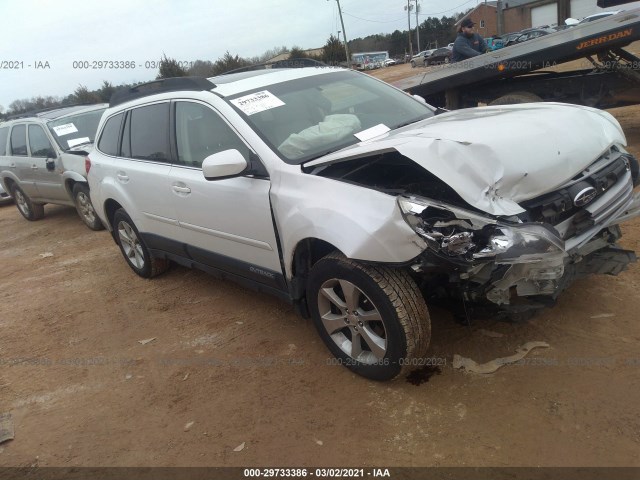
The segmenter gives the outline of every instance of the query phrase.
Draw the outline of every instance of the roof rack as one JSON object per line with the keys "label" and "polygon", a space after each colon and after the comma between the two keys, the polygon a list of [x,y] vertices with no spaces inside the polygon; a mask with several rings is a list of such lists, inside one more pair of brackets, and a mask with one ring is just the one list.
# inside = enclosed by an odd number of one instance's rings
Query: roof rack
{"label": "roof rack", "polygon": [[151,82],[144,83],[130,88],[125,88],[118,90],[112,95],[109,105],[111,107],[139,98],[160,93],[176,91],[204,91],[213,89],[217,86],[203,77],[188,76],[190,77],[176,77],[156,80]]}
{"label": "roof rack", "polygon": [[260,70],[271,68],[300,68],[313,67],[328,66],[328,65],[320,61],[308,58],[295,58],[293,59],[289,59],[251,65],[235,69],[222,73],[224,75],[249,71]]}
{"label": "roof rack", "polygon": [[77,106],[88,106],[93,104],[74,103],[76,104],[60,105],[37,110],[14,114],[5,117],[5,121],[18,119],[23,118],[35,117],[40,114]]}

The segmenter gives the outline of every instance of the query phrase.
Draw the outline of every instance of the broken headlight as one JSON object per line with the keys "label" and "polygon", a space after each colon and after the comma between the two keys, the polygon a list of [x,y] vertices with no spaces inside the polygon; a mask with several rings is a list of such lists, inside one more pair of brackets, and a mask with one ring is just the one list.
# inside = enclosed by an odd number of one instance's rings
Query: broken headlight
{"label": "broken headlight", "polygon": [[471,261],[493,260],[499,263],[534,263],[547,258],[551,254],[561,254],[564,250],[564,243],[553,230],[541,224],[509,223],[480,215],[468,210],[416,197],[399,197],[398,204],[406,221],[427,243],[432,250],[438,253]]}

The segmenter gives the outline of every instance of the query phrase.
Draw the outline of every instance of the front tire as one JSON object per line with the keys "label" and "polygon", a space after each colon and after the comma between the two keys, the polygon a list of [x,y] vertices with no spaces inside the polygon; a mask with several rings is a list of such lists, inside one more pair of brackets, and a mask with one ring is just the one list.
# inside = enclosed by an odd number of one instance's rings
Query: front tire
{"label": "front tire", "polygon": [[92,230],[97,231],[104,229],[103,225],[95,211],[90,198],[90,191],[88,185],[81,183],[76,183],[73,189],[74,202],[78,213],[83,222]]}
{"label": "front tire", "polygon": [[410,63],[411,63],[411,67],[414,68],[416,67],[416,62],[412,60]]}
{"label": "front tire", "polygon": [[308,281],[307,300],[314,323],[322,339],[335,358],[337,363],[368,379],[381,381],[393,379],[418,364],[417,360],[425,355],[429,344],[431,327],[427,307],[417,286],[406,271],[386,267],[365,265],[347,258],[337,252],[328,255],[316,263],[310,273]]}
{"label": "front tire", "polygon": [[118,209],[115,213],[113,223],[116,240],[125,259],[133,271],[138,275],[144,278],[152,278],[166,271],[169,265],[169,261],[152,257],[142,240],[139,233],[133,222],[124,209]]}
{"label": "front tire", "polygon": [[44,218],[44,205],[33,202],[30,197],[25,194],[19,186],[14,185],[11,191],[17,207],[24,218],[30,221],[35,221]]}

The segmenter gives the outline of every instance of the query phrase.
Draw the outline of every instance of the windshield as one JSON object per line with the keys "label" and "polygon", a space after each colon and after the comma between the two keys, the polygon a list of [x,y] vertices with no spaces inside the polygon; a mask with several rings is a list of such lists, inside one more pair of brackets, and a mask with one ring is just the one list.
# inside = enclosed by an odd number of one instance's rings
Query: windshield
{"label": "windshield", "polygon": [[229,99],[250,124],[286,163],[299,164],[408,124],[433,116],[434,112],[431,108],[408,95],[366,75],[347,71],[303,78],[272,85],[254,92],[244,92]]}
{"label": "windshield", "polygon": [[97,129],[102,114],[106,109],[106,107],[100,109],[78,114],[66,116],[52,121],[48,123],[48,127],[57,142],[64,152],[76,146],[94,142]]}

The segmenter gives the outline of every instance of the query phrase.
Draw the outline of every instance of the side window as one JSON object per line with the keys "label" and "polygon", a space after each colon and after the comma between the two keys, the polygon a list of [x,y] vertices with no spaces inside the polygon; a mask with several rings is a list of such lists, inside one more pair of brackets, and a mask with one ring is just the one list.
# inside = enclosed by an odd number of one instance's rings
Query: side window
{"label": "side window", "polygon": [[98,144],[98,149],[102,152],[108,155],[117,155],[118,143],[121,123],[123,114],[121,113],[108,119],[102,131]]}
{"label": "side window", "polygon": [[250,152],[248,148],[232,129],[211,109],[201,104],[188,102],[176,102],[175,121],[178,163],[189,166],[201,167],[203,160],[210,155],[230,149],[238,149],[248,161]]}
{"label": "side window", "polygon": [[9,131],[9,127],[3,127],[5,128],[0,128],[0,156],[2,156],[6,155],[6,148]]}
{"label": "side window", "polygon": [[22,125],[16,125],[12,128],[11,135],[11,154],[15,156],[27,156],[26,131],[26,127],[23,123]]}
{"label": "side window", "polygon": [[136,108],[130,111],[131,121],[130,133],[131,149],[131,157],[137,159],[167,162],[170,160],[169,148],[169,102]]}
{"label": "side window", "polygon": [[29,137],[29,143],[31,156],[36,157],[50,157],[53,148],[43,128],[38,125],[29,125],[28,129]]}

